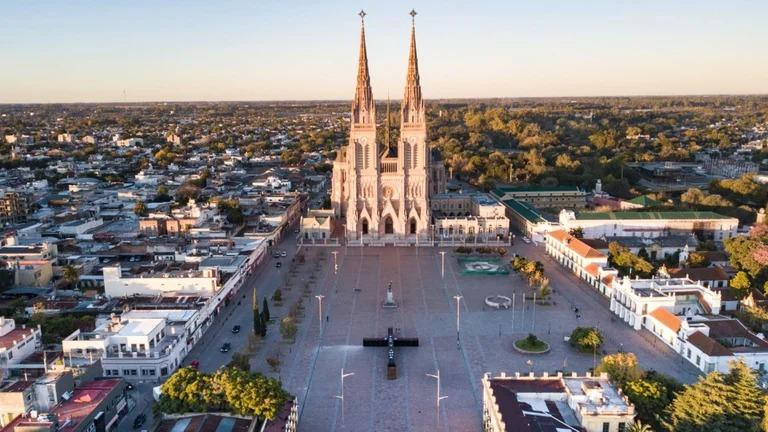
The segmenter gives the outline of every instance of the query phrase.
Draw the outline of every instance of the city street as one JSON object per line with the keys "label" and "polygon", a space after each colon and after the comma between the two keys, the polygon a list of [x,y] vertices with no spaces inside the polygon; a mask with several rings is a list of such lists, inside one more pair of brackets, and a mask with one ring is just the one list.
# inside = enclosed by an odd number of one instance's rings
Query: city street
{"label": "city street", "polygon": [[[259,307],[264,297],[270,298],[275,289],[281,281],[287,266],[278,269],[273,265],[278,261],[286,263],[292,259],[297,249],[295,235],[291,226],[289,232],[277,246],[270,250],[264,260],[248,278],[237,297],[233,298],[229,305],[225,306],[201,339],[185,358],[184,364],[188,365],[195,360],[199,361],[200,371],[211,372],[228,363],[231,359],[233,354],[245,348],[253,327],[252,306],[253,291],[258,289]],[[145,414],[147,419],[141,429],[151,430],[153,422],[152,407],[153,403],[152,390],[156,383],[139,383],[133,391],[129,392],[130,396],[135,402],[135,406],[118,425],[118,432],[132,431],[135,418],[140,414]],[[287,256],[279,259],[272,258],[271,253],[274,248],[287,251]],[[227,341],[233,348],[227,353],[220,353],[220,346]],[[239,334],[233,334],[231,330],[236,325],[242,326]]]}
{"label": "city street", "polygon": [[[485,372],[497,373],[574,371],[583,374],[601,357],[576,352],[564,340],[576,326],[596,326],[605,334],[605,352],[634,351],[643,367],[664,372],[688,383],[696,379],[696,370],[645,332],[637,332],[612,317],[606,300],[546,256],[542,247],[518,242],[503,259],[508,262],[514,252],[542,262],[554,288],[550,305],[522,304],[527,285],[514,273],[508,276],[463,275],[452,248],[313,247],[303,249],[307,262],[295,270],[300,281],[314,279],[311,295],[295,288],[285,292],[282,307],[269,302],[273,323],[251,361],[252,370],[281,379],[286,389],[300,399],[301,431],[360,430],[391,431],[480,430],[481,398],[480,379]],[[271,257],[250,276],[242,293],[223,312],[185,361],[199,360],[201,370],[211,372],[228,363],[234,352],[246,349],[252,325],[251,301],[253,289],[258,289],[260,302],[285,283],[285,275],[297,250],[292,234],[277,247],[288,252],[279,270]],[[397,348],[398,380],[386,380],[386,349],[361,347],[363,337],[384,337],[388,327],[393,327],[403,337],[419,337],[420,347]],[[280,336],[278,321],[300,297],[306,298],[295,343],[289,345]],[[551,344],[551,351],[546,355],[526,356],[511,349],[514,340],[524,337],[531,332]],[[151,387],[140,385],[134,393],[138,406],[119,427],[129,431],[134,418],[141,410],[149,414],[151,403],[142,403]],[[499,294],[517,298],[515,306],[508,310],[493,310],[484,305],[485,296]],[[448,396],[440,404],[439,417],[435,402],[436,380],[428,375],[440,370],[442,395]],[[390,281],[398,309],[381,308]],[[455,295],[460,295],[460,345],[457,340]],[[277,371],[270,371],[265,358],[277,355],[282,363]],[[352,375],[345,378],[343,415],[340,382],[341,369]],[[317,294],[324,294],[322,315],[318,312]],[[230,353],[218,352],[224,342],[233,344]],[[441,250],[445,252],[445,276],[441,277]],[[233,325],[241,325],[240,334],[231,334]],[[334,273],[334,250],[337,254],[338,273]],[[580,309],[580,319],[573,312],[574,306]]]}

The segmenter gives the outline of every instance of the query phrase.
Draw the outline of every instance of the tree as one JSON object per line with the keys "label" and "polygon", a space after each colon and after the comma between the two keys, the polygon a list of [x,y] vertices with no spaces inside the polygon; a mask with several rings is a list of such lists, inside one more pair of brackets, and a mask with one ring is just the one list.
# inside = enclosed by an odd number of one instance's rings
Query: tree
{"label": "tree", "polygon": [[635,354],[631,353],[615,353],[603,357],[600,363],[594,373],[607,373],[611,380],[621,388],[628,382],[640,379],[644,373],[639,366]]}
{"label": "tree", "polygon": [[593,327],[578,327],[573,330],[569,341],[572,346],[583,352],[594,352],[603,345],[603,336],[597,328]]}
{"label": "tree", "polygon": [[280,327],[280,332],[284,339],[293,339],[297,332],[298,328],[294,318],[290,316],[286,316],[281,320]]}
{"label": "tree", "polygon": [[574,227],[569,230],[569,234],[573,237],[578,238],[580,239],[584,237],[584,232],[582,227]]}
{"label": "tree", "polygon": [[623,246],[616,242],[609,243],[609,263],[618,270],[621,276],[632,274],[642,277],[649,277],[653,272],[653,266],[646,260],[632,253],[627,247]]}
{"label": "tree", "polygon": [[687,263],[689,267],[708,267],[711,263],[705,254],[698,252],[693,252],[688,255]]}
{"label": "tree", "polygon": [[140,200],[138,200],[135,204],[133,210],[136,215],[142,217],[147,215],[148,214],[148,210],[146,205],[144,201]]}
{"label": "tree", "polygon": [[647,379],[637,379],[626,383],[622,388],[624,393],[636,408],[638,417],[647,423],[653,425],[658,429],[660,426],[659,419],[659,415],[670,402],[670,395],[664,385],[660,382]]}
{"label": "tree", "polygon": [[645,424],[638,420],[632,423],[627,430],[627,432],[653,432],[653,431],[649,425]]}
{"label": "tree", "polygon": [[62,276],[65,282],[66,282],[71,286],[75,284],[79,279],[79,275],[77,271],[73,265],[67,265],[62,268]]}
{"label": "tree", "polygon": [[233,354],[232,358],[226,367],[237,368],[246,372],[250,372],[250,360],[248,354],[237,352]]}
{"label": "tree", "polygon": [[273,419],[288,399],[289,395],[283,390],[279,381],[272,378],[267,378],[260,374],[250,373],[241,368],[225,367],[212,374],[203,373],[189,367],[178,369],[162,386],[160,399],[156,407],[160,412],[167,413],[230,411],[238,414]]}
{"label": "tree", "polygon": [[155,202],[166,202],[171,201],[172,198],[169,194],[168,188],[164,185],[160,185],[156,190],[156,191],[154,199]]}
{"label": "tree", "polygon": [[266,298],[267,297],[263,298],[262,307],[262,312],[264,316],[264,321],[269,321],[270,319],[270,313],[268,303]]}
{"label": "tree", "polygon": [[755,373],[742,361],[733,361],[728,373],[711,372],[696,383],[685,387],[665,410],[666,417],[661,424],[668,430],[678,432],[758,432],[763,419],[765,396],[758,385]]}
{"label": "tree", "polygon": [[282,291],[278,287],[274,292],[272,298],[272,300],[276,303],[278,303],[282,301]]}
{"label": "tree", "polygon": [[746,297],[749,293],[751,287],[751,283],[748,275],[743,271],[739,271],[730,281],[730,287],[738,293],[741,298]]}

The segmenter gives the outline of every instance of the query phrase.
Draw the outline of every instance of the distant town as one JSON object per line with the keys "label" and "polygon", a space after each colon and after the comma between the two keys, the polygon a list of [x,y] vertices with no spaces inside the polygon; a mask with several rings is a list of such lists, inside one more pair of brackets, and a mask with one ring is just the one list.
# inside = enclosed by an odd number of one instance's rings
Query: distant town
{"label": "distant town", "polygon": [[768,96],[582,97],[511,99],[434,100],[423,94],[418,52],[416,11],[411,10],[408,44],[401,47],[405,69],[402,98],[391,99],[372,85],[365,14],[361,10],[354,93],[352,101],[254,102],[176,102],[0,105],[0,432],[294,432],[298,431],[741,432],[768,431]]}

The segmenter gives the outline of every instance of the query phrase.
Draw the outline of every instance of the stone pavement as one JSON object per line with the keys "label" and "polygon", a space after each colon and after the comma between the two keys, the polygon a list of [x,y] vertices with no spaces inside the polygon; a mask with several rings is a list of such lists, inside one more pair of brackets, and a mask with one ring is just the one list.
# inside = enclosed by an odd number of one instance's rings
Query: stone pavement
{"label": "stone pavement", "polygon": [[[283,363],[279,375],[287,389],[299,397],[302,431],[364,430],[369,431],[481,431],[481,376],[486,373],[568,370],[583,373],[593,366],[593,355],[575,352],[563,339],[577,326],[598,326],[606,337],[606,351],[613,352],[622,349],[636,353],[644,367],[653,368],[688,382],[695,379],[696,371],[663,345],[654,345],[651,339],[612,318],[605,300],[573,276],[538,254],[542,252],[528,244],[511,248],[506,260],[515,252],[543,261],[554,288],[553,305],[533,307],[529,300],[524,308],[521,300],[527,287],[518,276],[461,275],[451,249],[447,249],[445,279],[440,276],[440,256],[435,248],[305,248],[308,263],[321,263],[312,295],[303,301],[306,307],[295,345],[281,343],[277,324],[273,324],[265,344],[252,360],[253,370],[267,371],[265,358],[280,346]],[[382,348],[362,348],[363,337],[384,337],[388,326],[398,329],[403,337],[419,337],[421,346],[397,348],[398,380],[386,380],[386,350]],[[513,350],[512,342],[532,332],[551,344],[551,353],[528,357]],[[499,311],[484,306],[484,297],[493,294],[515,296],[515,309]],[[282,316],[292,302],[302,294],[303,284],[287,292],[283,308],[270,307],[273,316]],[[461,346],[457,348],[455,294],[461,293]],[[441,394],[448,397],[441,402],[439,416],[436,407],[436,380],[425,374],[441,373]],[[391,280],[397,309],[383,309],[381,305]],[[342,368],[353,375],[346,378],[344,384],[344,412],[342,418],[340,374]],[[322,328],[314,295],[324,294]],[[339,272],[334,275],[332,250],[338,250]],[[577,319],[571,308],[576,305],[583,316]]]}

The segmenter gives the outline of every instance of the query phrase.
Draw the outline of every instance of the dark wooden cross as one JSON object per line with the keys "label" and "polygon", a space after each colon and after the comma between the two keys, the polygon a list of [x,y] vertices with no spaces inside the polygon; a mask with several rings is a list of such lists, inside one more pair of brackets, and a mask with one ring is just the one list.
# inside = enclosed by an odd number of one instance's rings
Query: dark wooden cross
{"label": "dark wooden cross", "polygon": [[397,373],[395,357],[395,347],[419,347],[419,342],[418,338],[405,338],[395,337],[393,328],[389,326],[386,338],[363,338],[363,347],[387,347],[387,379],[392,380],[397,379]]}

